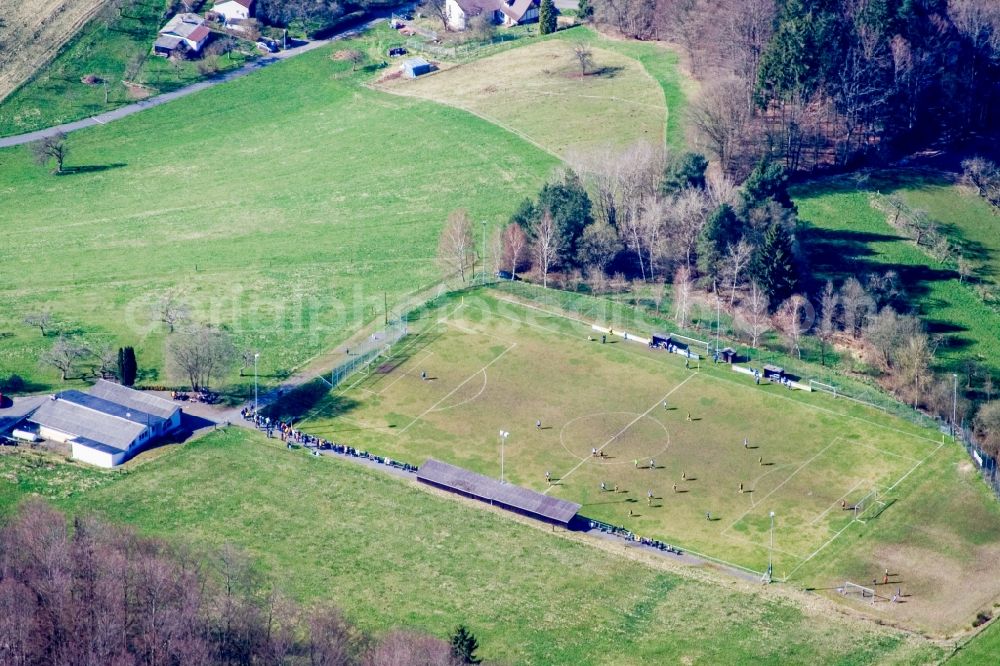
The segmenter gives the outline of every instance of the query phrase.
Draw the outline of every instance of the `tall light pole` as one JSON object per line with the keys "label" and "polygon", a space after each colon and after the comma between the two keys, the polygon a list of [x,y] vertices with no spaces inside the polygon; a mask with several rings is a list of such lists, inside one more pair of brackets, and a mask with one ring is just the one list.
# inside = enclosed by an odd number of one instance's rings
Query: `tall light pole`
{"label": "tall light pole", "polygon": [[500,482],[503,483],[504,481],[504,446],[506,441],[510,434],[509,432],[503,430],[499,430],[499,435],[501,446],[501,451],[500,462],[501,466],[500,475]]}
{"label": "tall light pole", "polygon": [[254,406],[254,415],[256,416],[258,412],[259,405],[258,396],[258,366],[259,352],[254,354],[254,393],[255,397]]}
{"label": "tall light pole", "polygon": [[715,352],[716,357],[718,357],[720,341],[719,340],[721,324],[721,300],[718,292],[716,288],[717,311],[716,334],[716,345]]}
{"label": "tall light pole", "polygon": [[775,512],[770,510],[770,539],[769,558],[769,562],[766,577],[766,582],[770,583],[772,579],[773,565],[773,553],[774,531],[774,526]]}
{"label": "tall light pole", "polygon": [[487,223],[484,219],[482,222],[483,236],[483,264],[482,269],[483,273],[482,278],[482,285],[485,285],[486,279],[486,243]]}
{"label": "tall light pole", "polygon": [[953,412],[951,422],[951,427],[953,439],[956,435],[957,404],[957,374],[953,373],[954,386],[953,391]]}

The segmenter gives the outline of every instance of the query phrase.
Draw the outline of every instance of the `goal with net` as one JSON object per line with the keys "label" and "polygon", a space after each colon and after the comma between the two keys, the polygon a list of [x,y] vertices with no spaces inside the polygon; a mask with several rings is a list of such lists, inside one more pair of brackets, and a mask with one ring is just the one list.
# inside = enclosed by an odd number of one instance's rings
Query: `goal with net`
{"label": "goal with net", "polygon": [[864,523],[877,517],[886,506],[886,502],[881,498],[878,489],[876,487],[854,504],[854,519],[859,522]]}

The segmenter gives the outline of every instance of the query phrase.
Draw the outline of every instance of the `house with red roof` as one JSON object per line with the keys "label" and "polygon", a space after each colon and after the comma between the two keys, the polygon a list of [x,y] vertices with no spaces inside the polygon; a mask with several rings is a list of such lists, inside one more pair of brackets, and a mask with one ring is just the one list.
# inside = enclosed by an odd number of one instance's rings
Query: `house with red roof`
{"label": "house with red roof", "polygon": [[446,0],[446,7],[447,22],[450,29],[457,30],[465,30],[468,26],[468,22],[475,17],[485,15],[492,23],[509,27],[537,21],[539,17],[540,0]]}
{"label": "house with red roof", "polygon": [[199,53],[211,36],[211,32],[206,23],[205,19],[195,13],[180,13],[171,18],[161,30],[153,48],[153,54],[168,57],[178,52],[182,53],[186,52]]}

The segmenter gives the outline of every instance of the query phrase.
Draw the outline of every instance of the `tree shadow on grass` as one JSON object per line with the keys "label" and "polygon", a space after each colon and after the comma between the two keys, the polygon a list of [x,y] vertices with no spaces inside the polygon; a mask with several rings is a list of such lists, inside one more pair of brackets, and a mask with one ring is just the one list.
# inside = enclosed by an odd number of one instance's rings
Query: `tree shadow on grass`
{"label": "tree shadow on grass", "polygon": [[322,409],[325,416],[343,415],[357,408],[359,404],[356,400],[342,395],[335,395],[330,393],[330,385],[321,379],[316,379],[280,396],[275,402],[261,410],[264,414],[273,420],[290,421],[300,419],[314,410]]}
{"label": "tree shadow on grass", "polygon": [[94,173],[126,167],[127,163],[112,163],[100,165],[84,165],[63,167],[62,171],[57,172],[55,175],[60,176],[67,176],[84,173]]}
{"label": "tree shadow on grass", "polygon": [[923,304],[930,291],[930,283],[957,279],[958,275],[954,270],[937,268],[924,264],[903,264],[879,261],[874,258],[877,254],[869,245],[878,242],[892,242],[909,243],[907,239],[895,235],[849,230],[829,230],[813,226],[803,233],[803,240],[809,260],[815,274],[821,279],[843,280],[849,277],[857,277],[863,281],[867,274],[883,274],[889,271],[895,272],[905,292],[897,303],[890,303],[898,309],[902,305],[917,307]]}

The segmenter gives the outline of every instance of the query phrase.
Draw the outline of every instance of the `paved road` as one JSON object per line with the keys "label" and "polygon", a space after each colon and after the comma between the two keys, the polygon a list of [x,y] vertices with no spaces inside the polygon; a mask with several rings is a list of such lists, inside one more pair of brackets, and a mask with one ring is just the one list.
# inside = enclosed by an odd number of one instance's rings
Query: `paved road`
{"label": "paved road", "polygon": [[0,148],[24,144],[48,137],[60,132],[66,134],[83,128],[106,124],[119,119],[197,92],[247,75],[274,63],[305,53],[330,43],[357,35],[386,18],[378,17],[364,24],[337,34],[327,39],[314,41],[271,55],[254,60],[240,68],[211,79],[202,81],[94,116],[77,121],[71,122],[28,133],[0,138]]}

